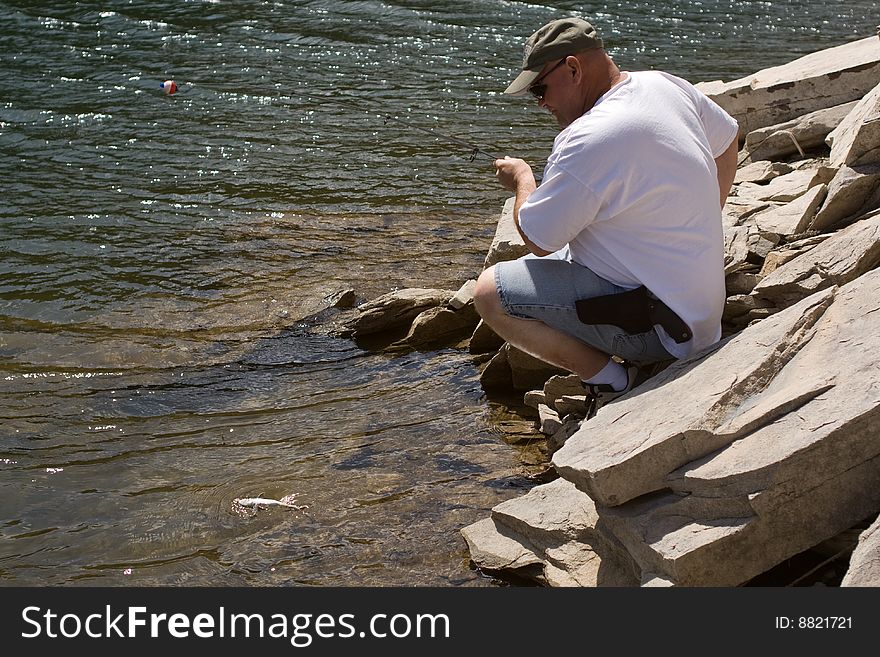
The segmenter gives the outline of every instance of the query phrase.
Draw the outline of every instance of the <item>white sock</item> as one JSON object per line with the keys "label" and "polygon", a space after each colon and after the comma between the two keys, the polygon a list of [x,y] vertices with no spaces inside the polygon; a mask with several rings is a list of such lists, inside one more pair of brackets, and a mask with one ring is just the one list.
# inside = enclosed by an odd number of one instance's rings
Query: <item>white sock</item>
{"label": "white sock", "polygon": [[583,381],[588,384],[598,384],[611,385],[615,391],[622,391],[628,386],[628,372],[626,368],[612,359],[602,369],[590,379]]}

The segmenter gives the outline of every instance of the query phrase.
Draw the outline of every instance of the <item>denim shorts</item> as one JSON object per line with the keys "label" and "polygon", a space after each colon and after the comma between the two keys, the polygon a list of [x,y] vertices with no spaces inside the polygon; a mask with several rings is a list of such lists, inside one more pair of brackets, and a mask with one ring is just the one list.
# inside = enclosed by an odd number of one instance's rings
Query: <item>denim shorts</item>
{"label": "denim shorts", "polygon": [[579,320],[574,302],[580,299],[624,292],[628,290],[599,277],[588,268],[567,259],[567,249],[545,257],[529,255],[516,260],[499,262],[495,266],[495,283],[503,306],[509,315],[520,318],[539,320],[601,351],[637,365],[644,365],[673,358],[662,345],[655,330],[633,335],[614,325],[588,325]]}

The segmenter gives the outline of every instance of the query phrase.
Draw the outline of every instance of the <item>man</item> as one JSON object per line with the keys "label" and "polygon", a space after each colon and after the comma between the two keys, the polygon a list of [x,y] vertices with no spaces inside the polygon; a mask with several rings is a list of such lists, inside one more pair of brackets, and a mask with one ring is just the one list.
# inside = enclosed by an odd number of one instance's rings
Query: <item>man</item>
{"label": "man", "polygon": [[521,73],[504,92],[517,96],[529,93],[554,116],[562,129],[556,138],[539,187],[525,161],[508,157],[495,161],[498,182],[515,194],[514,221],[531,255],[486,269],[478,280],[474,301],[481,316],[508,343],[546,362],[580,375],[595,409],[631,389],[640,365],[688,356],[720,340],[720,320],[725,300],[721,211],[736,173],[737,122],[687,81],[658,71],[622,72],[608,56],[594,27],[583,19],[567,18],[550,22],[527,39]]}

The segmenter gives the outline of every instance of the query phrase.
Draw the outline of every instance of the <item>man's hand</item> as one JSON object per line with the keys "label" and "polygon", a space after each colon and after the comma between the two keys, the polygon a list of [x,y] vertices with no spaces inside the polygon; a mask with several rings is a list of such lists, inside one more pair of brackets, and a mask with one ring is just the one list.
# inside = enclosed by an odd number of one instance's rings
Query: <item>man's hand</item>
{"label": "man's hand", "polygon": [[544,250],[533,243],[523,231],[520,225],[519,216],[520,209],[537,186],[534,176],[530,167],[523,159],[505,157],[494,161],[496,168],[496,175],[500,183],[507,189],[515,193],[515,199],[513,211],[513,216],[516,227],[526,246],[534,255],[547,256],[550,252]]}
{"label": "man's hand", "polygon": [[522,159],[507,157],[507,156],[502,159],[495,160],[494,164],[496,168],[496,176],[502,186],[508,190],[517,193],[524,193],[527,195],[537,187],[536,182],[530,166]]}

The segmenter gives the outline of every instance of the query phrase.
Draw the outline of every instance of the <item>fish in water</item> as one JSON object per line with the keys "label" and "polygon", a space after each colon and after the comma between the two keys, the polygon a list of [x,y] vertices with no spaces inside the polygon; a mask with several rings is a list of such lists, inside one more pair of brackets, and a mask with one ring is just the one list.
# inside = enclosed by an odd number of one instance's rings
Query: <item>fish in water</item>
{"label": "fish in water", "polygon": [[258,497],[248,498],[236,498],[233,502],[233,507],[257,509],[273,506],[280,506],[299,510],[307,508],[307,506],[294,504],[294,500],[297,494],[295,493],[281,498],[280,500],[269,498]]}

